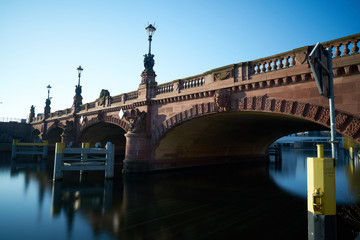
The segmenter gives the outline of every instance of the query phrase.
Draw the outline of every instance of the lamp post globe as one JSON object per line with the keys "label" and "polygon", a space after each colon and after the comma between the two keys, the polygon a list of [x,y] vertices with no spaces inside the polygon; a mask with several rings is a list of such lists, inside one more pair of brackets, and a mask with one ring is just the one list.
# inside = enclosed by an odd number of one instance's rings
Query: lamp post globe
{"label": "lamp post globe", "polygon": [[151,53],[151,45],[152,37],[154,33],[156,30],[156,28],[151,24],[150,24],[145,28],[148,34],[149,46],[149,56]]}
{"label": "lamp post globe", "polygon": [[78,68],[77,67],[78,75],[78,86],[80,86],[80,82],[81,74],[83,70],[83,69],[80,64]]}
{"label": "lamp post globe", "polygon": [[50,83],[47,87],[48,91],[48,99],[50,99],[49,94],[50,96],[50,91],[52,87],[51,88]]}

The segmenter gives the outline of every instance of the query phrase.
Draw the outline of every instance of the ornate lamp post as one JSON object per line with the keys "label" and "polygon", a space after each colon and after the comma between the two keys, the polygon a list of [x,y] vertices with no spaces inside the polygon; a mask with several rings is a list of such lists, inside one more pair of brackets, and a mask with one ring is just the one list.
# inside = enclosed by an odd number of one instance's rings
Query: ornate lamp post
{"label": "ornate lamp post", "polygon": [[47,87],[48,91],[48,96],[46,100],[46,105],[44,109],[44,115],[46,119],[49,115],[51,110],[50,105],[51,104],[50,91],[52,87],[51,88],[50,83]]}
{"label": "ornate lamp post", "polygon": [[48,91],[48,98],[50,101],[50,91],[52,87],[51,88],[50,83],[47,87]]}
{"label": "ornate lamp post", "polygon": [[152,37],[156,29],[153,25],[149,24],[149,26],[144,29],[146,29],[148,34],[149,48],[149,53],[144,55],[144,64],[145,70],[152,71],[153,71],[154,61],[154,56],[155,55],[151,54],[151,45]]}
{"label": "ornate lamp post", "polygon": [[80,64],[78,68],[77,67],[78,75],[78,83],[75,87],[75,93],[76,93],[74,97],[73,106],[74,112],[78,112],[79,108],[82,103],[82,98],[81,94],[82,90],[82,86],[80,85],[81,75],[83,69]]}
{"label": "ornate lamp post", "polygon": [[151,45],[152,37],[154,33],[156,30],[156,28],[151,24],[149,24],[149,26],[145,28],[147,31],[148,35],[149,39],[148,37],[149,45],[149,56],[151,53]]}
{"label": "ornate lamp post", "polygon": [[77,84],[76,89],[75,93],[76,91],[76,96],[81,96],[81,88],[80,84],[81,74],[83,70],[83,69],[80,64],[78,68],[77,67],[78,75],[78,86]]}

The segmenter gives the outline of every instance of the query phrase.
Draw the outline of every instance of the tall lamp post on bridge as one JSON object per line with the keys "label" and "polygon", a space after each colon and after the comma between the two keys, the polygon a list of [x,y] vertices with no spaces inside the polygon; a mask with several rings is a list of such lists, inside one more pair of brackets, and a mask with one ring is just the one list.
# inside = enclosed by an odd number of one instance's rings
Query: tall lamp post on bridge
{"label": "tall lamp post on bridge", "polygon": [[[137,119],[125,135],[126,139],[126,146],[123,173],[126,173],[134,171],[143,171],[137,169],[148,169],[150,150],[150,141],[151,137],[150,133],[150,129],[151,115],[151,99],[156,96],[157,84],[155,80],[156,75],[153,69],[154,63],[154,56],[151,52],[151,46],[152,38],[156,29],[151,23],[145,28],[148,35],[149,46],[148,53],[144,55],[144,69],[141,74],[141,82],[137,92],[138,96],[136,100],[145,102],[145,111],[141,111],[137,108],[135,114],[125,115],[125,118],[130,120]],[[122,108],[119,115],[122,119],[124,115]],[[141,149],[140,153],[138,149]]]}
{"label": "tall lamp post on bridge", "polygon": [[80,82],[81,78],[81,74],[83,70],[83,69],[80,64],[78,68],[77,67],[78,75],[78,85],[76,87],[76,96],[81,96],[81,90],[82,92]]}
{"label": "tall lamp post on bridge", "polygon": [[50,91],[52,87],[51,88],[50,83],[47,87],[48,92],[48,96],[46,100],[46,104],[44,110],[44,115],[46,119],[49,115],[51,110],[50,105],[51,104]]}
{"label": "tall lamp post on bridge", "polygon": [[145,28],[147,31],[148,35],[149,39],[148,37],[149,45],[149,53],[148,53],[150,56],[151,52],[151,45],[152,37],[154,33],[156,30],[156,29],[152,24],[148,24],[150,25]]}
{"label": "tall lamp post on bridge", "polygon": [[155,93],[155,89],[157,84],[155,80],[156,75],[153,69],[154,63],[155,63],[153,54],[151,54],[151,46],[152,38],[156,30],[156,28],[151,24],[150,24],[144,29],[146,29],[148,36],[149,45],[148,54],[144,54],[144,68],[145,68],[141,75],[142,78],[140,86],[145,86],[148,90],[146,94],[144,95],[148,98],[152,98]]}
{"label": "tall lamp post on bridge", "polygon": [[74,100],[73,105],[75,112],[77,112],[78,108],[82,103],[82,95],[81,97],[82,88],[80,84],[81,76],[81,74],[83,70],[83,69],[80,64],[78,68],[77,67],[78,75],[78,84],[76,85],[75,92]]}

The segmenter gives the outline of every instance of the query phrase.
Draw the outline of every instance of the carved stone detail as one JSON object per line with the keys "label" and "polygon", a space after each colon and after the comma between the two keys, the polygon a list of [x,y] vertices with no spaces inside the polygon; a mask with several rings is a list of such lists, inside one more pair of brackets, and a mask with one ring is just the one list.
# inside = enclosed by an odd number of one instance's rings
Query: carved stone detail
{"label": "carved stone detail", "polygon": [[272,104],[272,100],[270,99],[266,99],[265,102],[265,110],[267,111],[271,111],[272,109],[271,110]]}
{"label": "carved stone detail", "polygon": [[353,137],[359,130],[360,128],[360,123],[359,119],[353,118],[349,125],[347,127],[344,132],[349,135]]}
{"label": "carved stone detail", "polygon": [[324,108],[320,117],[318,121],[324,124],[329,125],[330,113],[329,109],[328,108]]}
{"label": "carved stone detail", "polygon": [[274,109],[275,112],[281,112],[282,100],[275,100],[275,104]]}
{"label": "carved stone detail", "polygon": [[219,80],[223,80],[233,77],[234,73],[233,75],[233,69],[227,69],[229,70],[225,70],[217,72],[214,73],[214,79],[215,81]]}
{"label": "carved stone detail", "polygon": [[65,126],[64,133],[62,134],[66,135],[70,135],[74,134],[74,122],[72,121],[66,120],[66,124]]}
{"label": "carved stone detail", "polygon": [[147,112],[143,111],[141,113],[139,109],[134,109],[129,112],[126,113],[125,118],[129,123],[128,131],[132,133],[136,133],[145,132],[146,130],[146,113]]}
{"label": "carved stone detail", "polygon": [[229,90],[225,89],[215,90],[214,101],[216,106],[219,112],[227,111],[229,108],[231,98],[231,94]]}
{"label": "carved stone detail", "polygon": [[307,113],[307,117],[313,119],[315,119],[317,111],[318,111],[318,106],[310,106],[308,111]]}
{"label": "carved stone detail", "polygon": [[291,114],[292,106],[293,108],[293,102],[289,101],[285,103],[285,106],[284,113]]}
{"label": "carved stone detail", "polygon": [[263,103],[263,99],[265,99],[261,96],[262,97],[256,97],[255,100],[256,98],[256,102],[255,109],[258,110],[262,110]]}
{"label": "carved stone detail", "polygon": [[335,119],[336,127],[337,129],[341,129],[343,125],[346,121],[348,118],[348,116],[344,114],[340,113],[337,113]]}
{"label": "carved stone detail", "polygon": [[298,103],[297,110],[296,108],[296,112],[295,114],[299,116],[303,116],[305,108],[305,103]]}

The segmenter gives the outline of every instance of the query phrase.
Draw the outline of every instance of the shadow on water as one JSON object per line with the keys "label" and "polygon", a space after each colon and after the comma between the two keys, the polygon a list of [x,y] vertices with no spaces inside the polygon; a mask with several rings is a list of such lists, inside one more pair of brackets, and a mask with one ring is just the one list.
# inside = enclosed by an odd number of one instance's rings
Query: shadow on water
{"label": "shadow on water", "polygon": [[[14,176],[24,176],[25,181],[24,185],[31,185],[28,191],[37,189],[39,207],[33,206],[25,211],[21,206],[13,206],[8,202],[0,200],[1,208],[11,207],[10,214],[18,215],[21,210],[31,219],[42,208],[42,212],[48,220],[40,224],[36,221],[27,221],[28,227],[19,232],[4,228],[3,233],[13,239],[28,237],[36,238],[69,239],[87,238],[92,239],[254,239],[307,239],[307,212],[306,199],[283,190],[269,174],[269,170],[266,164],[237,164],[207,167],[152,174],[121,176],[121,165],[116,165],[114,180],[105,180],[103,171],[95,171],[82,174],[71,172],[64,173],[64,181],[52,182],[52,159],[48,159],[45,166],[40,162],[32,164],[20,163],[11,166],[11,162],[4,158],[0,162],[0,177],[4,178],[5,173],[12,176],[8,182],[15,182]],[[21,219],[14,221],[0,217],[1,222],[8,221],[8,225],[15,227]],[[20,201],[29,201],[27,197],[14,195]]]}

